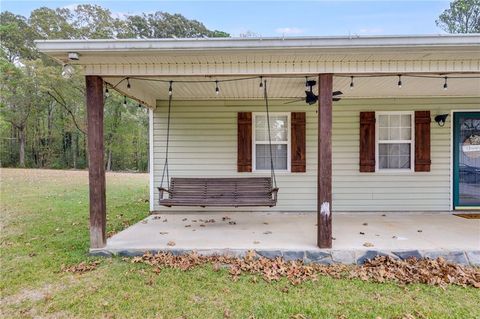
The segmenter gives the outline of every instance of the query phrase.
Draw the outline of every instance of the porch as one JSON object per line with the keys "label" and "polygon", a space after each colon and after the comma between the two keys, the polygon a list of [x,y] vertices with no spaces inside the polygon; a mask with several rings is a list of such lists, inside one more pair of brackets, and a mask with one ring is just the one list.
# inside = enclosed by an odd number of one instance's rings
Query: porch
{"label": "porch", "polygon": [[[424,249],[428,251],[478,249],[478,222],[445,215],[419,215],[412,220],[404,214],[382,216],[377,213],[375,220],[364,220],[368,214],[337,215],[337,211],[348,210],[385,211],[444,211],[452,208],[450,120],[445,119],[457,109],[478,111],[479,87],[478,35],[456,36],[298,38],[282,39],[198,39],[55,41],[36,42],[39,49],[66,66],[73,64],[83,67],[86,77],[90,196],[90,237],[92,252],[140,252],[146,249],[211,250],[259,248],[266,250],[321,251],[318,247],[348,252],[378,249],[391,251]],[[149,108],[150,145],[150,211],[161,210],[155,187],[162,186],[164,163],[168,163],[167,146],[171,130],[172,177],[225,177],[257,174],[254,162],[252,112],[268,112],[267,95],[272,101],[272,112],[303,113],[292,131],[291,114],[285,115],[282,122],[290,138],[282,139],[286,146],[281,148],[286,169],[279,179],[279,203],[274,209],[281,211],[315,211],[316,214],[282,214],[265,207],[266,212],[240,214],[236,212],[203,214],[169,213],[166,222],[151,217],[106,241],[106,214],[103,124],[104,101],[109,89],[123,94],[126,108],[127,97]],[[406,151],[396,154],[408,160],[402,166],[399,159],[391,172],[380,172],[376,129],[376,112],[392,111],[397,111],[395,129],[404,125],[409,131]],[[170,106],[171,99],[175,102],[172,129],[169,124]],[[221,220],[224,215],[237,223],[232,225]],[[195,218],[197,226],[184,227]],[[200,227],[201,220],[216,220]],[[401,126],[400,113],[406,116]],[[332,217],[335,213],[335,224],[332,231]],[[249,121],[240,121],[242,113]]]}
{"label": "porch", "polygon": [[334,217],[332,249],[319,249],[316,245],[316,214],[308,213],[226,212],[210,212],[182,212],[154,214],[108,239],[106,247],[92,250],[93,254],[141,255],[146,251],[170,251],[177,254],[195,250],[201,254],[231,254],[241,256],[249,249],[253,249],[260,255],[268,257],[282,256],[287,259],[300,259],[319,262],[359,263],[378,254],[386,254],[401,258],[414,257],[443,257],[455,263],[480,265],[480,219],[466,219],[447,213],[336,213]]}

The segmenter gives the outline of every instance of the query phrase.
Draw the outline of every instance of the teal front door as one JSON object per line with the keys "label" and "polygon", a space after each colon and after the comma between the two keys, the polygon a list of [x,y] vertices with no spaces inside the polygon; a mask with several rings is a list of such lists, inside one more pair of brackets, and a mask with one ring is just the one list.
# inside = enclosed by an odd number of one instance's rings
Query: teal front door
{"label": "teal front door", "polygon": [[453,175],[453,191],[454,209],[480,208],[480,112],[455,112],[453,120]]}

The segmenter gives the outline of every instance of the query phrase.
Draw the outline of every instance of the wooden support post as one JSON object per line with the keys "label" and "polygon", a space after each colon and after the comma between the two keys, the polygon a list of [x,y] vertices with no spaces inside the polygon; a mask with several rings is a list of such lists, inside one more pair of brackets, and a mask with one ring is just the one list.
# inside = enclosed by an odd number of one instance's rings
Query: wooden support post
{"label": "wooden support post", "polygon": [[88,152],[89,174],[89,194],[90,216],[90,248],[103,248],[106,244],[106,206],[105,183],[104,150],[103,124],[104,116],[103,85],[103,81],[101,77],[97,76],[86,76],[86,95],[87,115],[88,137]]}
{"label": "wooden support post", "polygon": [[317,245],[321,248],[331,248],[332,246],[332,152],[332,90],[333,74],[319,74],[318,117],[318,153],[317,192]]}

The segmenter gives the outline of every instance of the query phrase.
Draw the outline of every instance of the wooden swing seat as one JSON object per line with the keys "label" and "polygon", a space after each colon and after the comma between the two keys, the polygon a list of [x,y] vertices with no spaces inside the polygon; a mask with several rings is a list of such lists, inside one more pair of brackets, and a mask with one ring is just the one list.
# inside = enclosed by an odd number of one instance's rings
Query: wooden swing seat
{"label": "wooden swing seat", "polygon": [[[227,207],[244,207],[267,206],[272,207],[276,205],[278,188],[272,188],[272,178],[268,177],[239,177],[237,178],[171,178],[170,188],[166,189],[162,187],[158,187],[159,193],[159,204],[167,207],[176,206]],[[169,194],[168,198],[163,198],[165,192]]]}

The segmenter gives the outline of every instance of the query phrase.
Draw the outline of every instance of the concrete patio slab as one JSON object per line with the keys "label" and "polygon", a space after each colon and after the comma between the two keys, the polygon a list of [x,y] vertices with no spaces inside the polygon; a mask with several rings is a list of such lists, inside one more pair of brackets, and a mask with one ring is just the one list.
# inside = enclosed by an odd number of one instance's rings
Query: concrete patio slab
{"label": "concrete patio slab", "polygon": [[478,255],[480,251],[480,220],[462,218],[445,213],[335,213],[333,223],[333,249],[320,249],[316,247],[316,215],[312,213],[222,212],[194,213],[187,212],[183,213],[175,213],[152,215],[108,239],[106,248],[91,250],[93,254],[106,254],[137,255],[147,251],[169,251],[180,253],[194,250],[204,254],[228,254],[241,255],[251,249],[266,257],[282,256],[287,259],[303,259],[307,261],[325,262],[360,263],[377,255],[389,255],[396,258],[444,256],[449,260],[464,264],[478,264]]}

